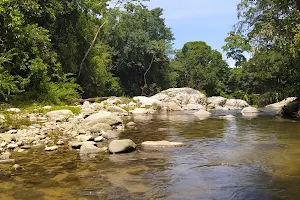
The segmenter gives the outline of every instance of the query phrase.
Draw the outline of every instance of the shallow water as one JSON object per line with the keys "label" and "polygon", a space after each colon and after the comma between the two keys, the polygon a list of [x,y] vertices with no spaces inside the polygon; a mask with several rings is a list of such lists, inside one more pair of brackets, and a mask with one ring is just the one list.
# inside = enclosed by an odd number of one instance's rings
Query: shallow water
{"label": "shallow water", "polygon": [[[54,152],[45,152],[38,149],[34,149],[22,154],[12,154],[22,169],[17,171],[11,170],[9,165],[0,165],[0,199],[8,200],[13,199],[81,199],[194,199],[300,199],[300,122],[281,119],[271,115],[265,115],[249,118],[241,116],[238,112],[231,113],[237,117],[232,120],[222,120],[217,118],[220,113],[215,113],[211,119],[200,121],[190,113],[178,113],[167,115],[157,115],[145,117],[135,117],[134,120],[137,124],[137,129],[128,130],[122,134],[122,138],[128,138],[139,144],[143,141],[150,140],[158,140],[181,141],[188,145],[179,148],[158,150],[154,149],[144,149],[139,145],[137,151],[129,154],[115,155],[99,155],[94,158],[80,157],[77,152],[66,147]],[[11,177],[4,173],[10,170]]]}

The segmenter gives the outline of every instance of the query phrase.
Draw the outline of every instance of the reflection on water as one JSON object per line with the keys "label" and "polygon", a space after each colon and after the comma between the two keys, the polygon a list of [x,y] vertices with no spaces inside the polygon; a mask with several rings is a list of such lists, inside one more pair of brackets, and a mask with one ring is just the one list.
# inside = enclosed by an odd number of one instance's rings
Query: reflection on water
{"label": "reflection on water", "polygon": [[237,117],[231,120],[218,120],[218,115],[223,113],[215,113],[211,119],[201,121],[189,113],[178,112],[171,115],[164,114],[151,116],[146,119],[139,117],[135,118],[138,128],[128,130],[122,134],[122,138],[130,138],[138,144],[145,140],[165,140],[186,142],[186,146],[180,148],[157,150],[144,149],[138,145],[138,151],[129,154],[119,155],[99,155],[94,158],[86,159],[80,158],[76,151],[65,148],[55,152],[45,152],[41,150],[32,150],[24,154],[17,154],[13,155],[22,169],[14,172],[8,165],[0,165],[0,199],[103,199],[300,199],[300,123],[281,119],[270,115],[266,115],[255,117],[245,117],[238,113],[231,113]]}

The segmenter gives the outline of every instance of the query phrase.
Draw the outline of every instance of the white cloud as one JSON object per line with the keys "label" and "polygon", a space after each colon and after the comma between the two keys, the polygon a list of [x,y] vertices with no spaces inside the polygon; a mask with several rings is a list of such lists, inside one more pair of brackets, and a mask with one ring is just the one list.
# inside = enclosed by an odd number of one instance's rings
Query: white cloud
{"label": "white cloud", "polygon": [[151,8],[160,7],[164,9],[164,16],[167,20],[171,20],[184,19],[205,16],[212,15],[231,14],[236,13],[235,9],[236,5],[241,1],[239,0],[183,0],[151,0],[145,4]]}

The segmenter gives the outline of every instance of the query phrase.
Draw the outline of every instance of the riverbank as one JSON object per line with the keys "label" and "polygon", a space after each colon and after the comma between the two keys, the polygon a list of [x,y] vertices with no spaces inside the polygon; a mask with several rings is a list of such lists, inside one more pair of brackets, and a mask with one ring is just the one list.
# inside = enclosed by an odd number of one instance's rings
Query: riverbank
{"label": "riverbank", "polygon": [[[11,152],[22,152],[27,151],[32,148],[42,148],[46,151],[55,151],[62,147],[67,147],[78,150],[80,155],[88,155],[102,153],[121,153],[134,151],[137,145],[131,140],[119,140],[121,134],[127,129],[135,129],[135,122],[145,120],[153,115],[158,113],[162,116],[166,115],[171,112],[189,112],[191,116],[203,121],[211,117],[212,111],[217,110],[225,112],[231,110],[240,110],[243,115],[248,116],[257,116],[261,111],[255,108],[249,107],[248,103],[242,100],[236,99],[228,99],[221,97],[207,97],[199,91],[188,88],[172,88],[161,92],[151,97],[146,97],[140,96],[132,98],[118,97],[112,97],[100,102],[91,103],[86,100],[82,105],[66,106],[33,106],[21,108],[7,108],[0,112],[0,118],[1,122],[0,127],[0,151],[3,155],[0,159],[1,163],[14,163],[14,159],[9,156]],[[179,141],[175,141],[176,143],[165,141],[145,141],[143,146],[164,147],[172,147],[184,145]],[[218,117],[221,119],[233,119],[234,116],[225,114]]]}

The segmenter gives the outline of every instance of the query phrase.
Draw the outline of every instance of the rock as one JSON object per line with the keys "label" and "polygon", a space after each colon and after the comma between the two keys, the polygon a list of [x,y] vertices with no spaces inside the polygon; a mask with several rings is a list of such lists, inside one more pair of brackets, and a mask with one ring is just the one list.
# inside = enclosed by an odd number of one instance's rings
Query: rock
{"label": "rock", "polygon": [[242,109],[246,107],[249,107],[249,105],[246,101],[238,99],[228,99],[225,104],[224,107],[231,109]]}
{"label": "rock", "polygon": [[4,147],[8,144],[7,143],[3,141],[0,145],[0,147]]}
{"label": "rock", "polygon": [[31,127],[36,128],[41,128],[43,127],[39,124],[32,124]]}
{"label": "rock", "polygon": [[7,152],[3,153],[0,157],[0,160],[6,160],[10,159],[11,154],[12,153]]}
{"label": "rock", "polygon": [[93,137],[89,135],[78,135],[77,137],[76,135],[76,140],[79,142],[84,142],[89,141],[93,139]]}
{"label": "rock", "polygon": [[0,115],[0,123],[6,122],[5,121],[5,116],[1,114]]}
{"label": "rock", "polygon": [[0,133],[0,140],[4,141],[8,143],[9,143],[14,140],[15,140],[15,135],[13,134],[2,133],[1,135]]}
{"label": "rock", "polygon": [[51,147],[47,147],[46,146],[45,151],[53,151],[58,149],[58,146],[52,146]]}
{"label": "rock", "polygon": [[16,142],[16,145],[21,146],[25,145],[24,144],[24,142],[23,141],[20,141]]}
{"label": "rock", "polygon": [[236,118],[232,115],[226,115],[224,116],[219,116],[219,119],[225,119],[230,120]]}
{"label": "rock", "polygon": [[49,106],[44,106],[43,109],[48,109],[48,110],[52,109],[52,106],[51,106],[47,105]]}
{"label": "rock", "polygon": [[204,120],[210,117],[211,115],[211,113],[207,111],[203,110],[200,110],[197,112],[193,114],[198,117],[200,120]]}
{"label": "rock", "polygon": [[111,112],[114,112],[127,114],[128,112],[125,110],[117,106],[110,106],[106,108],[108,109],[107,110]]}
{"label": "rock", "polygon": [[113,141],[109,143],[108,149],[110,153],[122,153],[131,152],[135,150],[136,149],[136,145],[132,140],[128,139],[124,139],[122,140],[113,140]]}
{"label": "rock", "polygon": [[151,114],[155,112],[155,111],[151,109],[141,108],[136,108],[133,110],[129,112],[135,115],[142,114]]}
{"label": "rock", "polygon": [[166,90],[165,90],[151,97],[153,99],[155,99],[166,103],[170,102],[174,102],[178,105],[180,106],[190,104],[195,104],[206,105],[206,96],[200,92],[200,91],[189,88],[171,88]]}
{"label": "rock", "polygon": [[156,104],[157,105],[161,105],[162,103],[162,102],[156,99],[143,96],[137,96],[132,99],[134,100],[141,104],[141,106],[151,106]]}
{"label": "rock", "polygon": [[19,164],[15,164],[12,166],[12,170],[13,169],[16,171],[21,169],[20,165]]}
{"label": "rock", "polygon": [[55,144],[60,145],[64,145],[64,141],[60,140]]}
{"label": "rock", "polygon": [[167,105],[167,111],[181,111],[182,110],[180,105],[178,105],[174,102],[168,102]]}
{"label": "rock", "polygon": [[214,107],[214,108],[218,106],[219,107],[223,107],[226,103],[227,99],[223,97],[219,96],[212,96],[214,97],[209,97],[207,100],[207,102],[209,106],[210,107]]}
{"label": "rock", "polygon": [[103,151],[99,148],[91,144],[83,144],[80,148],[80,153],[81,155],[86,154],[94,154],[102,152]]}
{"label": "rock", "polygon": [[30,149],[31,147],[32,146],[25,145],[20,147],[22,148],[20,149]]}
{"label": "rock", "polygon": [[137,124],[134,122],[128,122],[126,125],[127,127],[134,126]]}
{"label": "rock", "polygon": [[18,113],[22,111],[18,108],[11,108],[6,110],[9,112],[11,112]]}
{"label": "rock", "polygon": [[188,104],[186,105],[185,105],[181,108],[184,110],[199,110],[204,109],[204,106],[203,105],[195,104]]}
{"label": "rock", "polygon": [[69,142],[69,146],[70,146],[74,149],[79,149],[81,146],[86,144],[87,145],[93,145],[97,144],[93,141],[80,142],[76,141],[71,141],[73,142]]}
{"label": "rock", "polygon": [[91,105],[92,104],[88,101],[84,101],[83,106],[82,104],[82,109],[90,109]]}
{"label": "rock", "polygon": [[112,127],[110,125],[102,123],[98,123],[94,125],[90,128],[90,131],[93,133],[97,133],[103,131],[101,130],[105,131],[112,130]]}
{"label": "rock", "polygon": [[73,114],[71,110],[54,110],[56,111],[51,111],[46,114],[46,115],[50,120],[57,121],[64,121],[71,117],[72,115],[73,117]]}
{"label": "rock", "polygon": [[109,130],[109,131],[104,132],[103,130],[102,133],[102,137],[103,137],[109,140],[112,139],[118,138],[119,136],[119,134],[117,132]]}
{"label": "rock", "polygon": [[0,164],[14,164],[15,163],[15,159],[8,159],[4,160],[0,160]]}
{"label": "rock", "polygon": [[100,111],[96,113],[91,115],[85,119],[84,120],[83,122],[85,125],[92,126],[99,123],[103,123],[105,124],[112,125],[122,123],[122,122],[121,118],[117,116],[117,115],[107,111]]}
{"label": "rock", "polygon": [[104,140],[104,137],[103,136],[99,136],[95,138],[94,139],[95,142],[100,142]]}
{"label": "rock", "polygon": [[163,140],[165,141],[146,141],[141,144],[142,146],[147,147],[163,147],[161,148],[168,147],[179,147],[184,146],[184,143],[180,142],[171,142],[167,141]]}
{"label": "rock", "polygon": [[4,171],[0,171],[0,180],[5,181],[6,181],[10,179],[11,175],[10,173]]}
{"label": "rock", "polygon": [[6,133],[9,134],[15,134],[19,131],[15,130],[10,130]]}
{"label": "rock", "polygon": [[294,97],[290,97],[288,98],[287,98],[277,103],[271,104],[266,106],[266,108],[275,109],[280,109],[287,105],[288,104],[296,100],[298,98]]}
{"label": "rock", "polygon": [[259,113],[260,112],[257,108],[251,107],[248,107],[244,108],[241,112],[242,114],[253,113]]}
{"label": "rock", "polygon": [[16,144],[8,144],[7,147],[7,149],[14,149],[18,147],[18,145]]}
{"label": "rock", "polygon": [[21,153],[25,151],[25,149],[20,149],[16,152]]}

